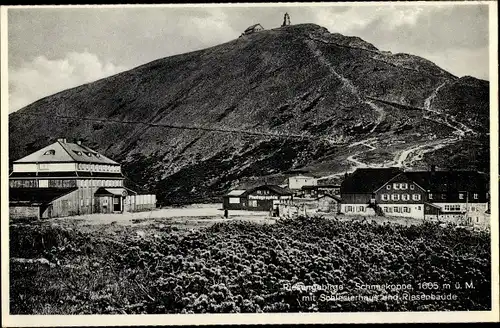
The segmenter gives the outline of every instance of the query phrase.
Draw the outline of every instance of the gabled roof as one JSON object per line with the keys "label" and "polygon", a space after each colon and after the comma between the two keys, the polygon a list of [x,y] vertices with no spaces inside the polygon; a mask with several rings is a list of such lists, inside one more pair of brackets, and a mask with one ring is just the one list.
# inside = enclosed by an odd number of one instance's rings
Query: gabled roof
{"label": "gabled roof", "polygon": [[75,187],[73,188],[9,188],[9,203],[12,205],[20,204],[31,205],[38,205],[47,204],[79,188]]}
{"label": "gabled roof", "polygon": [[447,192],[470,191],[486,191],[487,189],[488,181],[486,175],[473,171],[415,171],[413,172],[405,172],[406,176],[426,190],[429,190],[433,192]]}
{"label": "gabled roof", "polygon": [[245,193],[246,191],[247,190],[239,189],[240,190],[236,189],[234,190],[232,190],[226,194],[224,195],[227,196],[239,196]]}
{"label": "gabled roof", "polygon": [[389,180],[402,172],[399,168],[392,167],[390,168],[360,168],[350,175],[342,182],[341,187],[341,193],[371,193],[373,192]]}
{"label": "gabled roof", "polygon": [[137,193],[127,188],[123,187],[99,187],[94,194],[95,195],[112,195],[125,196],[131,194],[137,194]]}
{"label": "gabled roof", "polygon": [[259,23],[252,25],[247,28],[244,32],[247,33],[245,32],[249,32],[253,30],[258,26],[261,26],[259,27],[263,28],[261,24]]}
{"label": "gabled roof", "polygon": [[62,162],[81,162],[86,163],[107,164],[118,165],[118,163],[95,151],[85,146],[67,142],[58,141],[41,149],[18,160],[14,161],[14,163],[39,163]]}
{"label": "gabled roof", "polygon": [[333,199],[337,201],[337,202],[341,202],[341,197],[340,197],[336,195],[326,194],[323,195],[318,197],[318,199],[325,198],[323,197],[328,197]]}

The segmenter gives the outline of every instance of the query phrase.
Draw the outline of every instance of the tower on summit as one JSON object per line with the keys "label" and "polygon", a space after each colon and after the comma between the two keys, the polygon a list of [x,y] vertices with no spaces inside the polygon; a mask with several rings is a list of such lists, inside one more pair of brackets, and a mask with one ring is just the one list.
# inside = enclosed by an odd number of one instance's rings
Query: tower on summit
{"label": "tower on summit", "polygon": [[283,26],[281,27],[286,26],[290,25],[290,17],[288,13],[285,13],[284,16],[284,20],[282,25]]}

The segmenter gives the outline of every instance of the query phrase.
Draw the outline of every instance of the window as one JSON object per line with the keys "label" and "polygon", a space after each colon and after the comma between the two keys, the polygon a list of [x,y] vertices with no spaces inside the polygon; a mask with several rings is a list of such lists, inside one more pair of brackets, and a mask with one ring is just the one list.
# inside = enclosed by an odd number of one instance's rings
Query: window
{"label": "window", "polygon": [[389,195],[385,194],[382,194],[382,200],[386,201],[389,200]]}
{"label": "window", "polygon": [[386,187],[387,190],[390,190],[391,189],[391,185],[388,184]]}
{"label": "window", "polygon": [[393,189],[396,190],[400,189],[399,188],[399,183],[394,183],[393,185]]}
{"label": "window", "polygon": [[392,194],[391,196],[392,200],[398,201],[399,199],[399,194]]}
{"label": "window", "polygon": [[471,206],[470,209],[472,211],[476,211],[476,208],[473,206]]}
{"label": "window", "polygon": [[346,212],[352,212],[353,210],[353,206],[347,206],[346,208]]}
{"label": "window", "polygon": [[108,199],[106,198],[104,198],[103,203],[103,205],[107,205],[108,203]]}
{"label": "window", "polygon": [[417,206],[417,210],[420,211],[421,210],[421,206],[419,206],[421,205]]}
{"label": "window", "polygon": [[402,183],[401,182],[400,187],[402,190],[406,190],[408,185],[406,184],[408,183]]}
{"label": "window", "polygon": [[479,223],[479,217],[476,217],[476,223]]}
{"label": "window", "polygon": [[113,199],[114,203],[113,201],[114,204],[119,204],[119,198],[118,197],[114,197]]}
{"label": "window", "polygon": [[414,187],[416,187],[412,184],[410,184],[410,189],[413,190],[414,190]]}
{"label": "window", "polygon": [[392,213],[392,207],[388,207],[387,209],[387,213]]}
{"label": "window", "polygon": [[82,154],[82,152],[81,151],[77,151],[73,150],[73,152],[79,156],[83,155]]}
{"label": "window", "polygon": [[48,150],[43,154],[46,155],[55,155],[55,150],[51,149],[49,150]]}
{"label": "window", "polygon": [[39,180],[39,187],[42,188],[47,188],[49,187],[48,184],[49,181],[47,180]]}
{"label": "window", "polygon": [[410,198],[408,194],[404,194],[401,196],[403,201],[406,201],[410,199],[408,198]]}
{"label": "window", "polygon": [[446,212],[447,211],[460,211],[461,209],[461,208],[460,204],[452,204],[450,205],[445,205],[444,207]]}
{"label": "window", "polygon": [[230,197],[229,199],[229,203],[232,204],[239,204],[240,202],[240,198],[236,197]]}
{"label": "window", "polygon": [[388,207],[384,207],[383,210],[384,212],[388,212]]}
{"label": "window", "polygon": [[90,200],[88,199],[86,199],[86,206],[89,206],[90,204]]}
{"label": "window", "polygon": [[447,195],[446,194],[442,194],[441,197],[441,199],[445,200],[447,197]]}
{"label": "window", "polygon": [[364,211],[364,206],[358,206],[356,210],[359,212],[364,212],[365,210]]}
{"label": "window", "polygon": [[82,199],[80,199],[80,206],[84,206],[84,200]]}
{"label": "window", "polygon": [[249,206],[252,207],[257,207],[257,200],[249,200],[248,203]]}
{"label": "window", "polygon": [[394,213],[400,213],[400,208],[396,206],[394,208]]}
{"label": "window", "polygon": [[420,201],[421,197],[421,195],[419,194],[413,194],[412,197],[413,200],[416,201]]}
{"label": "window", "polygon": [[92,157],[92,153],[90,152],[85,152],[85,153],[88,157]]}
{"label": "window", "polygon": [[47,163],[39,163],[38,165],[38,169],[41,170],[47,170],[49,168]]}
{"label": "window", "polygon": [[478,199],[478,195],[479,194],[475,193],[473,194],[473,198],[477,200]]}
{"label": "window", "polygon": [[428,194],[428,199],[433,199],[433,194],[431,193]]}
{"label": "window", "polygon": [[463,193],[459,193],[459,199],[463,200],[464,198],[464,194]]}

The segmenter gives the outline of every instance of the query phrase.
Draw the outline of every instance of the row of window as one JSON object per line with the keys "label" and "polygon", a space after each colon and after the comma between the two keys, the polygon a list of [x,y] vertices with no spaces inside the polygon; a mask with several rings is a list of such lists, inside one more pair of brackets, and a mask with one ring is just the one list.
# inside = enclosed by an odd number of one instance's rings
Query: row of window
{"label": "row of window", "polygon": [[270,191],[268,190],[257,190],[256,193],[258,195],[269,195],[270,193]]}
{"label": "row of window", "polygon": [[[89,164],[83,163],[78,163],[78,167],[77,165],[78,170],[86,171],[111,172],[120,172],[120,166],[114,165]],[[38,166],[38,170],[47,170],[50,168],[49,163],[39,163]]]}
{"label": "row of window", "polygon": [[114,165],[108,165],[94,164],[78,163],[78,170],[89,171],[111,172],[120,172],[120,166]]}
{"label": "row of window", "polygon": [[401,197],[402,202],[403,201],[407,201],[411,199],[410,198],[414,201],[420,201],[421,199],[421,195],[419,194],[413,194],[412,193],[411,198],[409,194],[401,194],[403,195],[396,194],[392,194],[390,195],[386,194],[382,194],[381,196],[382,200],[386,201],[390,200],[399,201]]}
{"label": "row of window", "polygon": [[345,211],[346,213],[351,212],[360,212],[362,213],[366,211],[366,206],[350,206],[350,205],[345,207]]}
{"label": "row of window", "polygon": [[[435,199],[439,199],[443,200],[447,199],[447,195],[445,194],[437,194],[435,195],[429,192],[428,197],[430,200]],[[465,197],[465,193],[459,193],[459,199],[464,200],[466,196]],[[476,200],[479,198],[479,194],[477,193],[473,193],[473,199]]]}
{"label": "row of window", "polygon": [[[411,209],[413,208],[406,206],[387,206],[382,208],[385,213],[411,213]],[[421,206],[420,205],[415,207],[417,211],[421,211]]]}
{"label": "row of window", "polygon": [[[386,206],[382,208],[385,213],[411,213],[411,207],[407,206]],[[353,206],[349,205],[345,207],[345,211],[346,213],[353,212],[362,213],[366,212],[367,208],[366,206]],[[421,211],[421,206],[419,205],[420,206],[416,206],[416,210]]]}
{"label": "row of window", "polygon": [[123,181],[121,180],[79,180],[79,186],[82,187],[118,187],[123,186]]}
{"label": "row of window", "polygon": [[395,190],[407,190],[408,188],[408,187],[412,190],[414,190],[415,186],[413,184],[403,183],[394,183],[391,185],[392,184],[387,184],[386,188],[387,190],[391,190],[392,187]]}
{"label": "row of window", "polygon": [[449,205],[445,205],[444,208],[445,211],[460,211],[461,209],[461,205],[459,204],[453,204]]}

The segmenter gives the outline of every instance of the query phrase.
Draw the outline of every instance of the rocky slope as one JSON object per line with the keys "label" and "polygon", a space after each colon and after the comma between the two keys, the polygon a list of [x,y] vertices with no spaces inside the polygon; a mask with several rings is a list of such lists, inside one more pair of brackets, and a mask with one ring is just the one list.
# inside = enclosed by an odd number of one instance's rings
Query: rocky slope
{"label": "rocky slope", "polygon": [[[9,116],[10,160],[14,160],[61,137],[82,139],[88,145],[123,163],[125,173],[133,182],[131,188],[155,191],[161,203],[204,200],[218,196],[234,186],[258,183],[262,181],[281,182],[286,170],[303,169],[319,176],[332,177],[361,165],[415,165],[438,161],[442,165],[454,164],[441,161],[443,150],[452,146],[461,148],[462,143],[473,143],[489,157],[487,140],[484,136],[489,126],[488,82],[468,77],[460,79],[422,58],[405,54],[389,54],[358,38],[329,33],[325,28],[310,23],[262,31],[208,49],[160,59],[117,75],[55,94],[31,104]],[[369,138],[371,147],[356,143]],[[461,158],[465,164],[470,154],[465,151]],[[487,165],[484,158],[474,168]]]}

